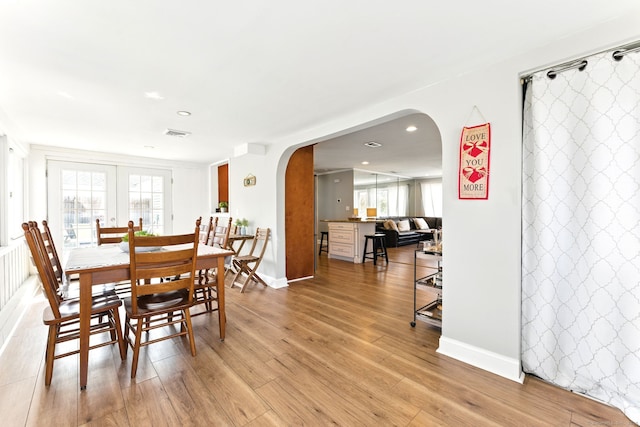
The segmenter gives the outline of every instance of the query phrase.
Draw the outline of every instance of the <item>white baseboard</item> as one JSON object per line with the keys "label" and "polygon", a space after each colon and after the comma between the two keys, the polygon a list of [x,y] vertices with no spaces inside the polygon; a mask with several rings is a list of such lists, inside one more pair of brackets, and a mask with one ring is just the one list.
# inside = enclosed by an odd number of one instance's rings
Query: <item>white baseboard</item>
{"label": "white baseboard", "polygon": [[303,277],[295,279],[290,279],[286,281],[288,282],[294,282],[306,280],[314,278],[314,276],[305,276],[307,277]]}
{"label": "white baseboard", "polygon": [[288,282],[286,278],[281,278],[277,279],[272,277],[261,275],[261,276],[266,283],[271,287],[277,289],[288,287]]}
{"label": "white baseboard", "polygon": [[525,376],[521,368],[521,364],[519,359],[509,358],[499,354],[455,340],[441,336],[437,352],[498,375],[519,383],[523,383]]}

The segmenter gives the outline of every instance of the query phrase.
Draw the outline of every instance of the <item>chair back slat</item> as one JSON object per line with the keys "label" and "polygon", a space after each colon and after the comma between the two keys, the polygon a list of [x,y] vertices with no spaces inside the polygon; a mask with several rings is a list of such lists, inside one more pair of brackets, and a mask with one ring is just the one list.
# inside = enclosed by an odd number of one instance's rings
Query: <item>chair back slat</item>
{"label": "chair back slat", "polygon": [[218,217],[211,216],[207,225],[205,226],[201,226],[200,237],[199,242],[203,244],[209,244],[212,238],[216,228],[218,221]]}
{"label": "chair back slat", "polygon": [[[200,219],[198,219],[193,233],[180,235],[158,236],[136,236],[132,221],[130,221],[128,230],[129,240],[130,271],[131,283],[131,301],[133,314],[138,312],[138,296],[164,293],[186,289],[189,296],[189,302],[193,302],[195,269],[200,233]],[[159,249],[145,252],[143,248],[161,248]]]}
{"label": "chair back slat", "polygon": [[58,287],[58,282],[49,257],[42,241],[42,234],[35,224],[35,222],[31,222],[22,224],[23,231],[34,262],[42,283],[44,292],[51,308],[53,314],[56,318],[60,318],[59,305],[61,301],[57,291]]}
{"label": "chair back slat", "polygon": [[[97,245],[99,246],[103,244],[116,243],[120,243],[122,240],[122,236],[128,232],[129,228],[128,226],[120,227],[104,227],[100,225],[100,220],[96,218],[96,233]],[[142,218],[139,218],[139,224],[133,227],[135,231],[139,231],[143,230],[143,225]]]}
{"label": "chair back slat", "polygon": [[43,220],[42,223],[43,229],[41,233],[45,248],[51,260],[52,265],[58,281],[62,285],[65,281],[64,274],[61,262],[53,240],[52,234],[46,220]]}
{"label": "chair back slat", "polygon": [[262,259],[265,252],[270,233],[270,228],[257,228],[256,231],[255,236],[253,240],[252,245],[248,254],[250,256],[254,256]]}
{"label": "chair back slat", "polygon": [[232,219],[233,218],[229,217],[227,222],[217,226],[214,231],[210,245],[221,248],[226,248],[228,240],[232,226]]}

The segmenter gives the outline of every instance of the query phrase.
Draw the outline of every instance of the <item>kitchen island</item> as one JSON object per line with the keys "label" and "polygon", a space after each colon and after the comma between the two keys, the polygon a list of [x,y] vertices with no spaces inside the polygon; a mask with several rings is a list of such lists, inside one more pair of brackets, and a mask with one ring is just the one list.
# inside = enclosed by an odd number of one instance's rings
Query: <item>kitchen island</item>
{"label": "kitchen island", "polygon": [[329,258],[333,258],[356,263],[361,263],[364,249],[365,235],[374,234],[377,221],[372,219],[356,221],[346,220],[321,220],[328,224],[329,232],[328,240],[329,244],[328,253]]}

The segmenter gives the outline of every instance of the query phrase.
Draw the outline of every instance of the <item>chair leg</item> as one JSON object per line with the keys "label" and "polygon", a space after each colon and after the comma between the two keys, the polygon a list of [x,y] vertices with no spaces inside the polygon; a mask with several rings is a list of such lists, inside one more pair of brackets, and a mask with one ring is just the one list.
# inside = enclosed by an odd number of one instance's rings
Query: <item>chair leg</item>
{"label": "chair leg", "polygon": [[383,240],[385,239],[381,239],[381,245],[383,249],[386,262],[388,265],[389,261],[388,258],[388,254],[385,241]]}
{"label": "chair leg", "polygon": [[133,343],[131,343],[130,336],[131,331],[130,330],[130,323],[131,319],[127,315],[125,318],[125,324],[123,337],[124,341],[124,353],[126,357],[126,355],[128,351],[129,345],[133,346]]}
{"label": "chair leg", "polygon": [[117,338],[121,359],[122,360],[126,360],[126,344],[125,344],[121,327],[120,317],[119,315],[118,308],[113,310],[113,318],[115,325]]}
{"label": "chair leg", "polygon": [[377,261],[379,248],[379,244],[378,239],[374,238],[372,239],[373,253],[373,264],[376,265],[377,265]]}
{"label": "chair leg", "polygon": [[240,276],[243,272],[246,276],[245,280],[242,283],[240,292],[242,293],[245,291],[246,287],[251,280],[253,275],[247,264],[243,264],[240,269],[238,273]]}
{"label": "chair leg", "polygon": [[137,368],[139,355],[142,336],[142,332],[143,326],[145,322],[145,319],[138,319],[136,327],[135,342],[133,348],[133,355],[131,371],[131,378],[135,378],[137,372]]}
{"label": "chair leg", "polygon": [[250,269],[248,265],[246,265],[244,271],[246,275],[247,273],[247,277],[243,284],[241,289],[241,293],[243,293],[245,289],[247,284],[251,281],[256,281],[254,282],[259,283],[265,286],[268,286],[264,280],[258,275],[256,271],[257,267]]}
{"label": "chair leg", "polygon": [[191,352],[192,356],[196,356],[196,349],[193,331],[189,309],[185,309],[184,311],[183,309],[183,315],[187,325],[187,331],[189,339],[191,350]]}
{"label": "chair leg", "polygon": [[53,368],[55,353],[55,345],[59,327],[56,325],[50,325],[49,330],[46,350],[45,365],[45,385],[48,386],[51,384]]}
{"label": "chair leg", "polygon": [[[110,330],[110,337],[111,341],[116,341],[117,336],[116,334],[116,330],[114,318],[112,313],[107,314],[107,321],[109,324],[111,329]],[[102,315],[99,320],[101,324],[102,322]]]}
{"label": "chair leg", "polygon": [[234,263],[233,265],[236,269],[235,273],[231,282],[231,286],[229,287],[233,287],[235,285],[238,278],[241,274],[243,269],[241,264],[237,263]]}

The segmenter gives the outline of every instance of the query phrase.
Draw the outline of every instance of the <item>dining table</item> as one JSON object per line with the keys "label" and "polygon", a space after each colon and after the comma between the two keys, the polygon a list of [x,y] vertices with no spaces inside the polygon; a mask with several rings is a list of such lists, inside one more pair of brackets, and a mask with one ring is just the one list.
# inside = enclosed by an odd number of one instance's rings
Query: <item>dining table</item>
{"label": "dining table", "polygon": [[[88,373],[89,338],[91,316],[92,290],[93,286],[130,280],[130,255],[121,248],[119,244],[108,244],[92,247],[73,248],[68,254],[64,270],[67,277],[79,275],[80,325],[79,323],[80,387],[82,391],[86,389]],[[223,272],[225,257],[233,255],[233,251],[226,249],[210,246],[200,243],[197,250],[196,270],[215,268]],[[218,310],[220,341],[224,340],[226,323],[224,285],[224,274],[217,274],[218,294]],[[158,250],[166,250],[162,248]]]}

